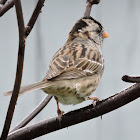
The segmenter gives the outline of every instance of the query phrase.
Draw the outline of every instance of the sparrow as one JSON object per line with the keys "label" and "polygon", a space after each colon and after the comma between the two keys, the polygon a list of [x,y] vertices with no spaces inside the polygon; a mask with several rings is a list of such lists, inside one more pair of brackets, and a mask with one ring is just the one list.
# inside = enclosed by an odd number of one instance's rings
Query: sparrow
{"label": "sparrow", "polygon": [[[48,71],[44,79],[36,83],[21,87],[20,90],[19,95],[23,94],[27,92],[39,89],[42,89],[45,93],[50,94],[56,99],[57,105],[57,112],[60,119],[64,112],[60,110],[59,106],[59,102],[65,105],[69,105],[71,104],[73,105],[78,104],[86,100],[100,101],[97,97],[90,97],[91,94],[95,91],[99,84],[99,82],[104,70],[104,61],[103,56],[101,51],[102,45],[104,38],[107,38],[109,35],[104,29],[102,25],[96,20],[91,17],[82,17],[82,18],[78,20],[70,32],[67,40],[63,47],[62,47],[56,52],[51,61],[49,67]],[[5,93],[6,96],[12,94],[12,91],[8,91],[10,92]]]}

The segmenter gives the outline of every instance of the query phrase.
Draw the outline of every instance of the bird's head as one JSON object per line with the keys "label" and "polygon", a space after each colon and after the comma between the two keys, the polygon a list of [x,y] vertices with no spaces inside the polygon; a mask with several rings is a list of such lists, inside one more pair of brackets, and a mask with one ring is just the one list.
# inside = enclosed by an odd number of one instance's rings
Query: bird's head
{"label": "bird's head", "polygon": [[72,29],[69,34],[69,39],[67,40],[74,40],[76,38],[83,39],[81,40],[88,39],[89,39],[95,43],[99,45],[102,45],[103,39],[108,37],[110,35],[106,32],[105,31],[102,25],[97,21],[91,17],[84,17],[79,20],[77,22]]}

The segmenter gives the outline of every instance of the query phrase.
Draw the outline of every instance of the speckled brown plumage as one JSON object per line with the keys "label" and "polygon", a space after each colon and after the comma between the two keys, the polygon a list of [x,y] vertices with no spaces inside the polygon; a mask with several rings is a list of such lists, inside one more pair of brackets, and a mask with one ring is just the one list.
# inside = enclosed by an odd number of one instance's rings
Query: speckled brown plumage
{"label": "speckled brown plumage", "polygon": [[[54,95],[58,105],[58,101],[59,102],[66,105],[71,104],[77,104],[84,101],[85,100],[87,100],[90,95],[91,95],[93,91],[95,91],[98,85],[103,72],[104,66],[103,55],[102,57],[101,49],[102,43],[105,36],[104,35],[104,30],[102,26],[99,22],[95,20],[91,17],[84,17],[77,21],[77,22],[72,29],[69,34],[68,39],[63,47],[58,50],[52,59],[50,63],[49,69],[44,79],[40,82],[23,87],[20,90],[20,94],[27,92],[32,90],[41,89],[48,94]],[[12,93],[11,92],[8,92],[4,95],[8,95]],[[58,109],[58,115],[60,112],[59,107]]]}

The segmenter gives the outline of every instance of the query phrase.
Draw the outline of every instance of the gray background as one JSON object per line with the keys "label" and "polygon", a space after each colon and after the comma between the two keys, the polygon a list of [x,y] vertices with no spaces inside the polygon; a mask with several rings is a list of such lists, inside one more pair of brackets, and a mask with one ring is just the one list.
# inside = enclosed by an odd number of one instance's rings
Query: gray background
{"label": "gray background", "polygon": [[[140,75],[140,60],[139,62],[140,42],[139,40],[140,36],[140,15],[139,17],[140,10],[139,6],[140,2],[139,0],[128,1],[128,0],[102,0],[98,6],[93,6],[91,15],[101,22],[106,30],[110,35],[110,37],[104,40],[103,49],[103,53],[105,60],[105,70],[100,84],[94,95],[98,96],[101,100],[116,93],[131,85],[120,80],[123,74],[136,75]],[[26,44],[24,67],[22,85],[26,85],[40,80],[44,77],[53,54],[65,43],[70,30],[76,21],[82,16],[85,9],[85,0],[47,0],[44,7],[34,28],[28,38]],[[35,139],[40,140],[59,140],[57,139],[66,140],[76,140],[78,139],[83,140],[87,139],[102,140],[138,140],[140,136],[139,130],[140,112],[139,107],[140,105],[139,98],[123,107],[105,115],[103,115],[103,119],[98,118],[58,131]],[[15,76],[17,59],[18,45],[18,31],[15,13],[15,8],[10,9],[4,16],[0,18],[0,133],[1,133],[7,110],[9,103],[10,97],[4,97],[3,93],[13,88]],[[12,128],[26,116],[46,95],[41,91],[37,91],[35,92],[31,92],[19,97],[11,127]],[[56,103],[54,99],[52,99],[48,106],[29,124],[31,124],[50,117],[56,116]],[[25,21],[26,25],[30,17],[36,1],[34,0],[26,1],[28,0],[22,0]],[[75,106],[60,106],[65,112],[86,106],[92,102],[90,100]]]}

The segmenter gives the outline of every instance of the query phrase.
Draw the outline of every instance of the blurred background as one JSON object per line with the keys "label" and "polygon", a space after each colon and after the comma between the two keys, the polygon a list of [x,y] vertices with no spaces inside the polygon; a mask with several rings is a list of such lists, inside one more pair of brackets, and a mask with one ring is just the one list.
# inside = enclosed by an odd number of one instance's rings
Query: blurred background
{"label": "blurred background", "polygon": [[[139,35],[140,27],[140,7],[139,9],[140,1],[138,0],[129,1],[127,0],[101,0],[100,4],[93,6],[91,16],[101,22],[105,29],[110,35],[110,37],[104,40],[103,49],[102,49],[105,61],[105,70],[99,86],[94,95],[102,99],[106,98],[118,92],[131,85],[122,81],[121,78],[124,74],[133,75],[140,75],[140,63],[139,59],[140,45],[140,33]],[[69,32],[77,20],[82,17],[85,10],[85,4],[86,0],[47,0],[45,3],[41,13],[33,29],[26,42],[24,68],[22,81],[22,85],[25,85],[36,82],[43,79],[48,69],[49,62],[54,54],[66,41]],[[140,112],[140,98],[114,111],[104,115],[102,121],[99,117],[83,123],[60,130],[35,139],[38,140],[54,140],[58,139],[65,140],[76,140],[78,139],[83,140],[87,139],[102,140],[137,140],[140,136],[139,132]],[[10,97],[4,97],[3,93],[12,89],[14,84],[16,70],[18,47],[18,29],[15,8],[13,8],[0,18],[0,133],[1,133],[10,99]],[[23,119],[27,115],[32,111],[45,96],[45,94],[41,91],[34,91],[36,92],[31,92],[19,97],[12,122],[11,129]],[[29,123],[31,124],[57,115],[56,110],[56,103],[54,99],[52,99],[45,109],[32,121]],[[22,0],[23,11],[24,13],[25,25],[26,25],[31,15],[37,1],[38,0]],[[61,109],[67,112],[91,104],[91,100],[74,106],[66,106],[60,105]]]}

